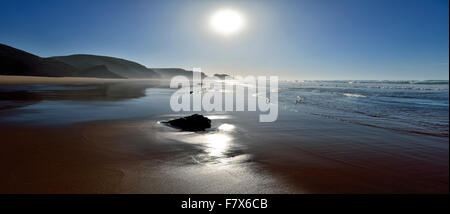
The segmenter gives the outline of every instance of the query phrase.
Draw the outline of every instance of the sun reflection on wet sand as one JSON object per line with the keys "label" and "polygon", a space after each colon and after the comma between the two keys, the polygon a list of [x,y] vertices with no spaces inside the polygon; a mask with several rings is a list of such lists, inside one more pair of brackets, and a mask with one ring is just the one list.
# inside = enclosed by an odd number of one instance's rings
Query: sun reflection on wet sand
{"label": "sun reflection on wet sand", "polygon": [[[191,156],[193,160],[198,163],[229,163],[238,160],[242,161],[242,157],[236,157],[241,155],[248,156],[242,153],[241,148],[235,141],[234,137],[233,137],[236,126],[232,124],[224,123],[217,126],[209,131],[201,132],[190,132],[168,131],[160,132],[164,133],[163,137],[167,138],[181,142],[190,144],[195,147],[199,149],[200,153]],[[225,119],[227,115],[223,115]],[[161,125],[161,122],[156,124]],[[169,129],[173,129],[168,127],[167,127]]]}
{"label": "sun reflection on wet sand", "polygon": [[235,127],[234,125],[228,124],[225,123],[225,124],[220,125],[218,128],[218,130],[225,131],[232,131]]}
{"label": "sun reflection on wet sand", "polygon": [[[164,178],[162,182],[166,183],[170,181],[170,191],[194,193],[200,192],[209,193],[292,193],[294,188],[269,174],[265,174],[262,167],[258,163],[253,161],[253,155],[248,152],[248,147],[242,143],[243,137],[240,128],[234,124],[221,122],[228,115],[224,115],[219,121],[213,121],[212,128],[206,131],[196,132],[181,131],[165,125],[156,121],[150,122],[142,130],[153,130],[151,138],[155,138],[160,142],[167,143],[168,147],[178,154],[171,156],[170,160],[161,162],[157,169],[159,175]],[[157,119],[162,121],[166,121],[174,116],[167,117]]]}
{"label": "sun reflection on wet sand", "polygon": [[182,141],[189,143],[198,145],[202,147],[205,154],[198,154],[203,157],[201,159],[208,162],[214,160],[223,163],[227,161],[223,159],[229,158],[227,155],[231,147],[233,139],[231,136],[225,133],[217,132],[212,133],[203,133],[205,134],[192,133],[187,135],[182,138],[177,138]]}
{"label": "sun reflection on wet sand", "polygon": [[229,146],[229,144],[232,139],[228,136],[224,134],[216,133],[218,134],[212,134],[204,136],[206,145],[210,148],[206,149],[206,150],[210,156],[216,157],[220,157],[225,155],[224,154]]}

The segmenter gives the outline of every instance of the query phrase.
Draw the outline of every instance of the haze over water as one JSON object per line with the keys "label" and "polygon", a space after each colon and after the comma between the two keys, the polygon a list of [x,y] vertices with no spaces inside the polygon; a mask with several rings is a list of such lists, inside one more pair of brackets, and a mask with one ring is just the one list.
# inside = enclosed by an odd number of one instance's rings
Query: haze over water
{"label": "haze over water", "polygon": [[[443,137],[448,136],[449,127],[448,108],[448,95],[449,85],[448,81],[285,81],[279,83],[279,106],[281,113],[288,112],[302,112],[330,119],[339,120],[363,126],[370,126],[408,133],[412,133]],[[14,110],[20,112],[19,116],[15,115],[10,117],[6,115],[2,117],[0,121],[10,121],[34,123],[68,123],[103,119],[120,119],[174,113],[170,110],[169,99],[175,89],[161,88],[149,88],[142,97],[116,101],[69,101],[44,101]],[[46,90],[62,90],[66,87],[36,85],[38,86],[16,86],[20,89],[25,89],[33,91]],[[302,102],[296,103],[297,96],[302,96]],[[12,87],[8,86],[8,90],[12,90]]]}

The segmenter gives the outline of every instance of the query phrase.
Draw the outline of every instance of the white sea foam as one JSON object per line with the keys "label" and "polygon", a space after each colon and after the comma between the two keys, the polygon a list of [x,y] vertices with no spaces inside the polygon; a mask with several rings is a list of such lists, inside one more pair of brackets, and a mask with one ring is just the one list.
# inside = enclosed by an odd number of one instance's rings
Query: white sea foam
{"label": "white sea foam", "polygon": [[366,97],[366,96],[359,94],[345,93],[341,94],[348,97],[362,97],[360,98]]}

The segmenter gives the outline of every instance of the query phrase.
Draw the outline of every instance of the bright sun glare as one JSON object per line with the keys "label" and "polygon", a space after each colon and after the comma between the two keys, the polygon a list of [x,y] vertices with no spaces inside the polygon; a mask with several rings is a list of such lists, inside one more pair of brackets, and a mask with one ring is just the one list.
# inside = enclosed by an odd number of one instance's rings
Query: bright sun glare
{"label": "bright sun glare", "polygon": [[210,19],[210,24],[213,30],[216,32],[226,36],[238,33],[240,31],[241,31],[244,26],[244,19],[240,13],[234,10],[230,9],[223,9],[214,13]]}

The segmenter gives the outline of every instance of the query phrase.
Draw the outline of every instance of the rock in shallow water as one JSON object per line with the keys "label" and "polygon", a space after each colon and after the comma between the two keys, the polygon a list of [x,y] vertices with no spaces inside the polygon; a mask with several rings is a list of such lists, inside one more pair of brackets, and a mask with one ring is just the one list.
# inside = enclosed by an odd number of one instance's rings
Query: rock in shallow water
{"label": "rock in shallow water", "polygon": [[206,129],[211,127],[211,120],[206,117],[202,115],[196,114],[193,115],[181,118],[168,121],[167,123],[176,128],[178,128],[185,131],[203,131]]}

